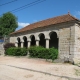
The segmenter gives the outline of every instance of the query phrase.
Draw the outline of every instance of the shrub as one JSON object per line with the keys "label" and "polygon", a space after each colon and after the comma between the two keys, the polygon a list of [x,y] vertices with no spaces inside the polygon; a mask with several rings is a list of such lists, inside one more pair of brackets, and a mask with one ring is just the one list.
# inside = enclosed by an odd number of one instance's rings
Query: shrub
{"label": "shrub", "polygon": [[6,51],[7,56],[8,55],[17,56],[23,56],[27,55],[27,49],[26,48],[14,47],[10,47],[12,48],[8,48]]}
{"label": "shrub", "polygon": [[8,48],[15,47],[15,44],[13,43],[7,43],[5,44],[4,45],[5,55],[7,55],[6,51]]}
{"label": "shrub", "polygon": [[25,48],[21,48],[21,56],[23,56],[27,55],[27,49]]}
{"label": "shrub", "polygon": [[13,53],[15,52],[13,47],[9,48],[5,51],[6,55],[15,55]]}
{"label": "shrub", "polygon": [[15,47],[15,44],[13,43],[7,43],[3,45],[5,46],[4,47],[5,51],[9,48],[11,47]]}
{"label": "shrub", "polygon": [[41,54],[41,52],[44,48],[40,46],[33,46],[29,48],[30,56],[33,57],[37,57],[38,59],[39,55],[39,54]]}
{"label": "shrub", "polygon": [[58,55],[58,50],[53,47],[49,49],[48,57],[49,56],[48,58],[53,60],[56,59],[57,59]]}
{"label": "shrub", "polygon": [[47,60],[48,59],[52,59],[52,61],[57,58],[58,54],[58,50],[53,47],[54,48],[51,48],[47,49],[40,46],[33,46],[29,48],[30,56],[33,57],[39,58],[43,58]]}

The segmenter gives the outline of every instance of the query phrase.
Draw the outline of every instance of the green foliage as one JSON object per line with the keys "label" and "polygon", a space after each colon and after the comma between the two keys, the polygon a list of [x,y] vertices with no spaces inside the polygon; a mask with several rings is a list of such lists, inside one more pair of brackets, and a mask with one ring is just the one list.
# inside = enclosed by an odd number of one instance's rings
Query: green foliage
{"label": "green foliage", "polygon": [[44,48],[40,46],[33,46],[29,48],[30,56],[33,57],[40,57],[39,54],[41,54],[41,53]]}
{"label": "green foliage", "polygon": [[27,49],[26,48],[14,47],[10,47],[12,48],[8,48],[6,51],[7,56],[8,55],[17,56],[23,56],[27,55]]}
{"label": "green foliage", "polygon": [[15,30],[18,26],[17,20],[16,16],[9,12],[5,13],[0,17],[0,36],[8,35],[12,32],[15,31]]}
{"label": "green foliage", "polygon": [[30,56],[32,57],[39,58],[43,58],[47,60],[48,59],[52,59],[53,60],[57,58],[58,54],[58,50],[53,47],[54,48],[47,49],[40,46],[33,46],[29,48]]}
{"label": "green foliage", "polygon": [[[4,48],[5,52],[6,52],[7,49],[11,47],[15,47],[15,44],[13,43],[6,43],[5,45],[4,43]],[[6,54],[6,53],[5,53],[5,54]]]}
{"label": "green foliage", "polygon": [[57,59],[58,55],[58,50],[53,47],[49,49],[49,53],[48,54],[50,59],[55,60],[53,59]]}

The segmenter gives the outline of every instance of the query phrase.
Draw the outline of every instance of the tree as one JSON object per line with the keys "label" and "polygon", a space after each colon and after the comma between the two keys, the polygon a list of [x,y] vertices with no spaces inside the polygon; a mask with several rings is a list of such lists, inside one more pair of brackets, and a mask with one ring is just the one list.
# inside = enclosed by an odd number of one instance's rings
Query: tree
{"label": "tree", "polygon": [[15,30],[18,26],[17,20],[16,16],[9,12],[5,13],[0,17],[0,36],[9,35],[10,33],[15,31]]}

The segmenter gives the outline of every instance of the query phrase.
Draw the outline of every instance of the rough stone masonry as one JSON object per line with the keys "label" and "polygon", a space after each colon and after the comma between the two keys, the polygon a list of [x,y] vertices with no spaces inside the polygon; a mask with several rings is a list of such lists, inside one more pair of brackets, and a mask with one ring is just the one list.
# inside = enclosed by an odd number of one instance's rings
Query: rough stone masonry
{"label": "rough stone masonry", "polygon": [[5,43],[0,42],[0,55],[4,55],[4,51],[3,44]]}

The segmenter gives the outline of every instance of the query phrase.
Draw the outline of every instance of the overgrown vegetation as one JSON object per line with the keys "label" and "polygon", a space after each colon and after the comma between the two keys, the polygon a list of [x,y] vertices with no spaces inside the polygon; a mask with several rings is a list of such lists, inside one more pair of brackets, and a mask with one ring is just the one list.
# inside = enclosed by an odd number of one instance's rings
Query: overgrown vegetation
{"label": "overgrown vegetation", "polygon": [[7,56],[8,55],[17,56],[23,56],[27,55],[27,49],[26,48],[14,47],[10,47],[12,48],[8,48],[6,51]]}
{"label": "overgrown vegetation", "polygon": [[75,69],[75,74],[78,76],[80,76],[80,70],[79,69]]}

